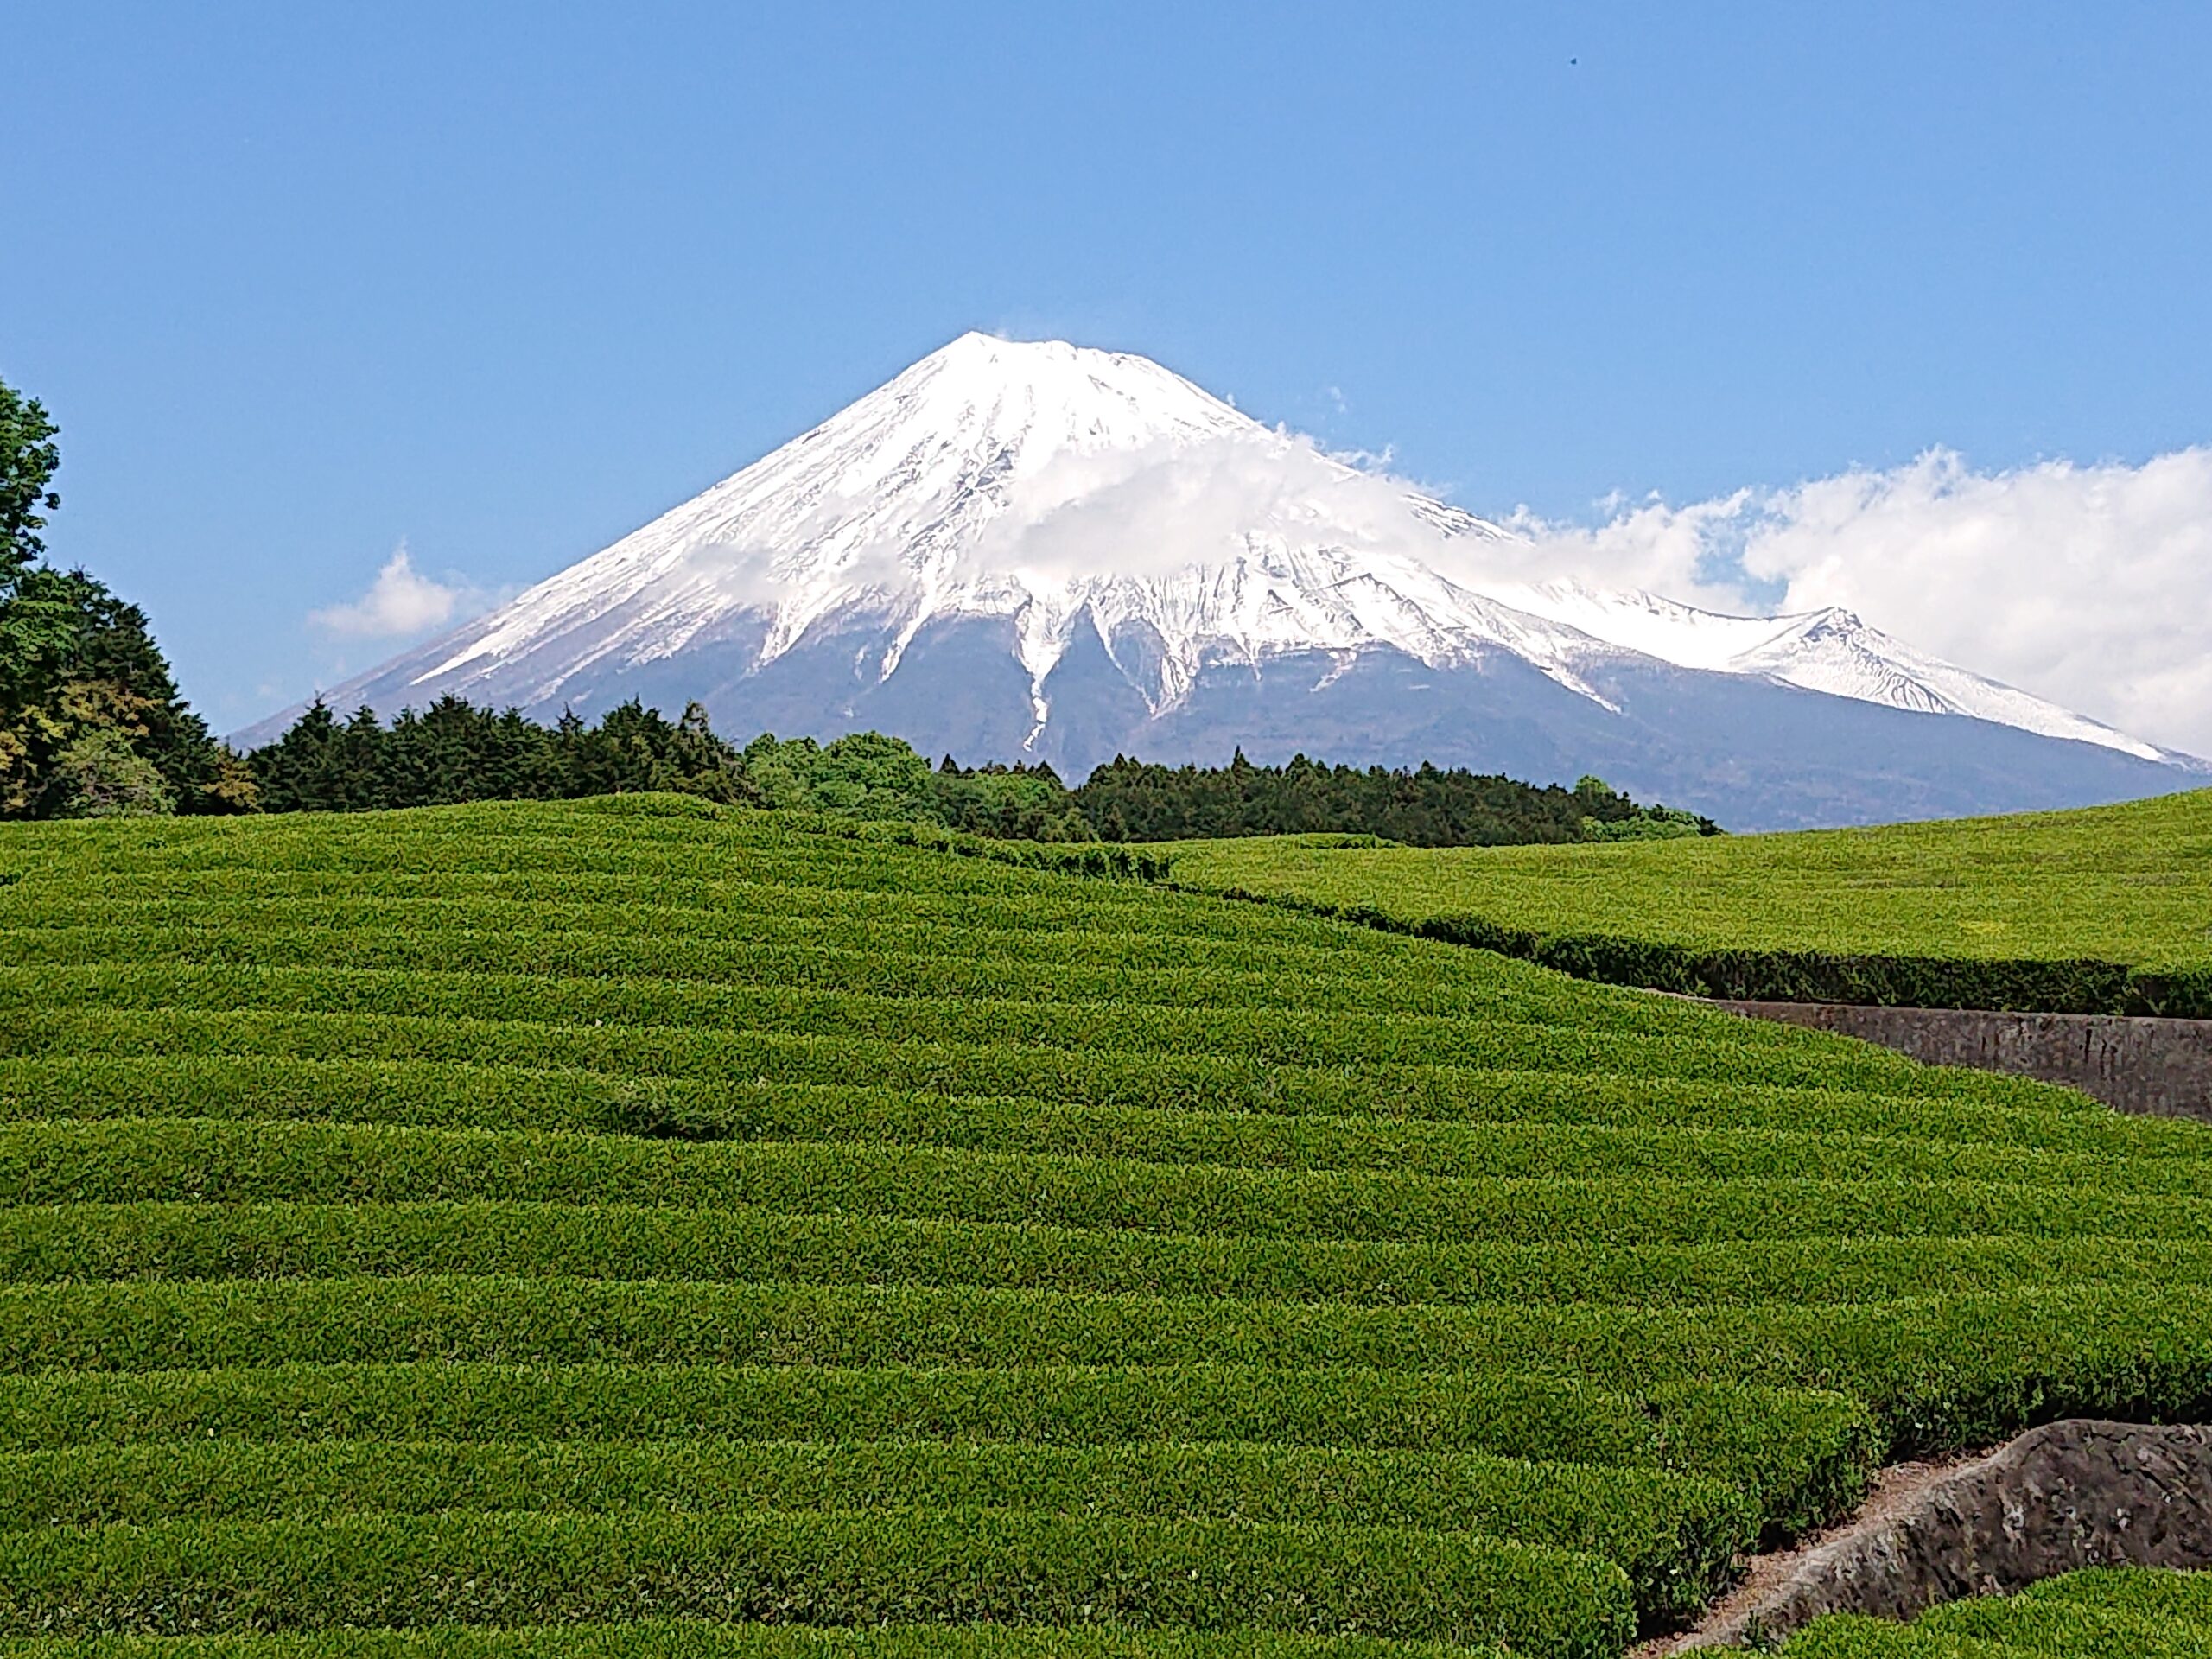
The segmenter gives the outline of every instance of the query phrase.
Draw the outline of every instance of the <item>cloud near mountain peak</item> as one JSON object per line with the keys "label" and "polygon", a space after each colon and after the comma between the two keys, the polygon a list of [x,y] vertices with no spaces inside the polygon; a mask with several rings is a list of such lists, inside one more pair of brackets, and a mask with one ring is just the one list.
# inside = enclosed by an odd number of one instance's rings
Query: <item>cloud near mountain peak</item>
{"label": "cloud near mountain peak", "polygon": [[391,640],[423,635],[466,617],[489,601],[492,597],[465,581],[442,582],[416,569],[407,545],[403,540],[383,565],[365,592],[359,599],[310,611],[308,620],[314,626],[338,637],[365,640]]}
{"label": "cloud near mountain peak", "polygon": [[1681,506],[1654,499],[1620,508],[1596,527],[1577,527],[1516,513],[1510,526],[1536,542],[1551,572],[1646,588],[1712,609],[1802,612],[1839,605],[1915,645],[2173,748],[2212,754],[2212,446],[2164,454],[2139,465],[2048,461],[2010,470],[1976,472],[1957,451],[1937,448],[1892,469],[1859,468],[1777,489],[1748,489]]}

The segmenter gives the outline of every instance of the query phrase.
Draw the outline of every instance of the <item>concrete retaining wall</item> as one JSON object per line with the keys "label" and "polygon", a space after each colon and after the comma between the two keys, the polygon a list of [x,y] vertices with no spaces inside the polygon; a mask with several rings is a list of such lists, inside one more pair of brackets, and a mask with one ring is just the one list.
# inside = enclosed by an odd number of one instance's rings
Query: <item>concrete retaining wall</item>
{"label": "concrete retaining wall", "polygon": [[2074,1087],[2124,1112],[2212,1120],[2212,1020],[1888,1007],[1853,1005],[1723,1001],[1713,1005],[1750,1016],[1824,1029],[1878,1043],[1928,1064],[1960,1065],[2011,1073]]}

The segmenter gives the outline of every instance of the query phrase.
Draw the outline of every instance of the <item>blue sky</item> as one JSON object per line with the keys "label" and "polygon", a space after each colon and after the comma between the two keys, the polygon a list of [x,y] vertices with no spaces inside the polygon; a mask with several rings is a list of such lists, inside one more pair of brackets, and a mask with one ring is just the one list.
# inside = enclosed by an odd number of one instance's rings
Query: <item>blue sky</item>
{"label": "blue sky", "polygon": [[[310,625],[309,613],[358,598],[404,540],[418,571],[488,591],[546,575],[783,441],[969,327],[1142,351],[1261,416],[1368,451],[1476,511],[1598,526],[1657,491],[1674,512],[1749,487],[1783,492],[1761,511],[1819,516],[1798,485],[1859,476],[1910,497],[1916,457],[1955,450],[1973,480],[2069,477],[2086,513],[2120,480],[2155,524],[2104,523],[2112,556],[2164,537],[2145,589],[2204,611],[2212,501],[2139,469],[2212,443],[2212,7],[2178,6],[821,5],[13,5],[0,148],[12,202],[0,276],[0,376],[41,397],[63,426],[65,505],[48,541],[147,606],[191,696],[222,728],[239,725],[394,648]],[[2075,531],[2064,544],[1985,554],[1968,586],[2082,563]],[[1828,576],[1871,610],[1910,608],[1913,565],[1898,554],[1881,577]],[[1972,664],[2030,682],[2052,649],[2005,635]],[[1978,643],[1960,617],[1904,617],[1948,652]],[[1846,538],[1766,582],[1807,593]],[[2212,635],[2159,647],[2212,658]]]}

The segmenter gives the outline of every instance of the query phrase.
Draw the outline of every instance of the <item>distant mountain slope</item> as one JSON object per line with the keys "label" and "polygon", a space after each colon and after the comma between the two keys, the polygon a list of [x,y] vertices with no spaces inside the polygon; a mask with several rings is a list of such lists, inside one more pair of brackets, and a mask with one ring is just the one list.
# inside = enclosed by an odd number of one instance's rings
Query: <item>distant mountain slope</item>
{"label": "distant mountain slope", "polygon": [[[331,702],[391,710],[448,692],[543,714],[599,711],[632,694],[671,707],[697,696],[725,727],[826,735],[869,724],[966,759],[1040,757],[1078,775],[1119,751],[1220,760],[1237,744],[1274,759],[1302,747],[1350,760],[1454,763],[1563,779],[1608,764],[1625,785],[1743,822],[1800,823],[2086,802],[2182,786],[2190,761],[2021,692],[1918,654],[1839,609],[1777,620],[1719,617],[1648,594],[1486,577],[1481,551],[1510,532],[1271,430],[1147,359],[1049,342],[1020,345],[969,334],[766,458],[487,615],[330,692]],[[250,742],[274,734],[283,717],[241,734]]]}

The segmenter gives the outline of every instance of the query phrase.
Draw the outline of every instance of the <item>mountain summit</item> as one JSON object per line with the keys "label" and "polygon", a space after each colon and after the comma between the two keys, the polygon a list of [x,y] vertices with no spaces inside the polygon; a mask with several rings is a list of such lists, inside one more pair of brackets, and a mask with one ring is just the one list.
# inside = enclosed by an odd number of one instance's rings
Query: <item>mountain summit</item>
{"label": "mountain summit", "polygon": [[449,692],[533,713],[596,712],[632,695],[672,709],[696,697],[726,731],[821,734],[870,726],[967,760],[1041,758],[1077,776],[1119,751],[1167,760],[1308,752],[1343,761],[1460,764],[1549,779],[1599,770],[1618,785],[1750,825],[2072,804],[2184,786],[2186,760],[1906,647],[1840,610],[1771,619],[1719,616],[1648,594],[1528,578],[1533,550],[1506,531],[1267,427],[1147,359],[1050,341],[1023,343],[967,334],[763,459],[476,621],[329,694],[334,704],[392,710]]}

